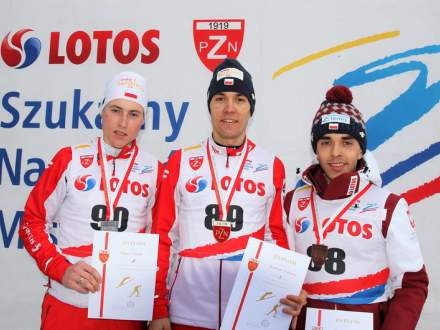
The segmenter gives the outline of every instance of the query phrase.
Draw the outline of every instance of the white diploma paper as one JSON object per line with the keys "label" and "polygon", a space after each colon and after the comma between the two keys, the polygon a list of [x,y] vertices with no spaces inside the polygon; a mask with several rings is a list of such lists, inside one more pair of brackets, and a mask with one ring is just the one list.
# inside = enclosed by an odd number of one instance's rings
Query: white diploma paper
{"label": "white diploma paper", "polygon": [[250,238],[241,263],[226,309],[221,326],[223,330],[246,329],[252,330],[259,329],[288,329],[292,317],[282,312],[283,306],[279,300],[289,294],[298,295],[302,287],[310,261],[309,257],[294,252],[277,246],[273,244]]}
{"label": "white diploma paper", "polygon": [[306,315],[306,323],[305,330],[373,330],[373,313],[354,312],[311,308],[307,308]]}
{"label": "white diploma paper", "polygon": [[92,265],[100,274],[103,280],[99,292],[89,294],[88,311],[88,318],[94,318],[134,320],[151,320],[152,316],[158,251],[158,235],[152,234],[128,233],[95,231],[93,246]]}

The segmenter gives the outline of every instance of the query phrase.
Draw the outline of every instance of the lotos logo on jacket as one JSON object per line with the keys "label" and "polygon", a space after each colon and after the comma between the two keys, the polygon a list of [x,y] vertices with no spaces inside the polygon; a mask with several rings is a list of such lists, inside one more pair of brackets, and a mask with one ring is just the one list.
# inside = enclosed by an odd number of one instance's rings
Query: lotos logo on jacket
{"label": "lotos logo on jacket", "polygon": [[202,191],[207,187],[208,183],[206,179],[205,180],[202,176],[198,176],[196,177],[188,180],[185,186],[186,190],[191,193],[197,193]]}
{"label": "lotos logo on jacket", "polygon": [[312,222],[305,217],[300,217],[295,220],[295,229],[296,233],[303,233],[307,230],[311,223]]}
{"label": "lotos logo on jacket", "polygon": [[237,58],[240,52],[243,40],[245,23],[244,19],[216,19],[212,20],[193,20],[193,34],[195,47],[199,58],[202,62],[210,71],[214,71],[215,67],[226,58]]}
{"label": "lotos logo on jacket", "polygon": [[93,175],[82,175],[84,176],[79,176],[75,179],[74,184],[74,185],[77,190],[84,191],[88,191],[92,189],[93,189],[96,184],[96,180],[91,176]]}

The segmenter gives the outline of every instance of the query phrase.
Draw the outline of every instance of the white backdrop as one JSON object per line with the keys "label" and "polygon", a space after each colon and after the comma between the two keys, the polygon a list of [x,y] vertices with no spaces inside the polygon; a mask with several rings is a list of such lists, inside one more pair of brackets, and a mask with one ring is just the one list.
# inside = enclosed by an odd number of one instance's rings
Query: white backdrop
{"label": "white backdrop", "polygon": [[[210,132],[206,93],[211,73],[204,64],[210,65],[228,52],[237,56],[253,75],[257,98],[256,109],[248,134],[257,142],[277,153],[285,162],[290,188],[294,181],[296,168],[302,168],[310,162],[312,156],[309,139],[311,121],[328,88],[335,84],[346,84],[352,88],[355,104],[365,115],[369,132],[369,148],[379,161],[385,186],[397,193],[404,193],[411,206],[431,282],[429,296],[417,329],[436,329],[440,300],[440,265],[438,256],[440,171],[440,63],[440,4],[437,0],[401,1],[348,1],[286,1],[226,0],[221,2],[195,1],[84,1],[78,2],[5,0],[0,3],[1,72],[0,85],[0,263],[0,329],[39,329],[40,305],[46,280],[23,248],[17,232],[26,198],[46,163],[60,147],[87,141],[100,133],[96,127],[97,103],[101,98],[105,81],[120,70],[134,70],[146,76],[149,83],[150,111],[143,143],[163,161],[172,149],[197,143]],[[218,30],[194,30],[194,20],[208,20],[205,25]],[[241,24],[243,30],[232,29]]]}

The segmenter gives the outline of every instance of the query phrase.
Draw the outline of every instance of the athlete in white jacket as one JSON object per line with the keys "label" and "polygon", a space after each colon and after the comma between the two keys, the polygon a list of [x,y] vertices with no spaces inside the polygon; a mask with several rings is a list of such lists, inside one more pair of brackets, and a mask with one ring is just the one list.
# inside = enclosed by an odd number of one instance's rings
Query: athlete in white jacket
{"label": "athlete in white jacket", "polygon": [[[103,135],[89,143],[63,148],[56,154],[32,191],[26,204],[20,234],[26,249],[36,261],[39,268],[49,279],[48,290],[43,302],[41,329],[146,329],[146,322],[132,321],[87,319],[88,292],[94,292],[98,290],[101,279],[97,271],[89,264],[92,253],[93,231],[98,230],[112,230],[120,232],[150,232],[152,220],[152,208],[155,202],[157,187],[162,177],[162,166],[154,156],[143,150],[135,143],[144,120],[147,103],[145,78],[131,72],[124,72],[115,76],[107,83],[101,114]],[[54,221],[58,224],[59,229],[57,246],[52,242],[48,232]]]}
{"label": "athlete in white jacket", "polygon": [[[153,231],[160,234],[158,272],[156,291],[158,296],[154,310],[154,320],[149,329],[170,329],[169,316],[174,330],[185,329],[218,329],[249,237],[270,241],[287,248],[287,239],[282,207],[282,191],[284,183],[284,166],[278,158],[256,145],[246,137],[247,123],[254,110],[255,98],[250,74],[235,60],[227,59],[215,69],[208,92],[208,106],[210,111],[213,130],[212,136],[198,145],[175,152],[169,159],[160,191],[157,216],[153,221]],[[304,301],[303,297],[292,296],[282,300],[286,312],[295,316]],[[176,255],[175,268],[171,267],[172,254]],[[167,277],[171,278],[170,289],[167,288]]]}
{"label": "athlete in white jacket", "polygon": [[[428,280],[413,222],[405,200],[381,187],[380,174],[371,153],[365,151],[367,138],[364,121],[358,109],[351,104],[352,98],[350,90],[344,86],[336,86],[329,90],[326,98],[314,118],[312,129],[312,145],[319,163],[311,166],[304,172],[295,190],[287,194],[285,204],[290,224],[294,230],[294,247],[297,252],[309,255],[312,259],[303,289],[308,292],[308,307],[353,311],[373,313],[374,330],[411,330],[415,328],[427,295]],[[307,310],[303,308],[296,329],[304,329]]]}

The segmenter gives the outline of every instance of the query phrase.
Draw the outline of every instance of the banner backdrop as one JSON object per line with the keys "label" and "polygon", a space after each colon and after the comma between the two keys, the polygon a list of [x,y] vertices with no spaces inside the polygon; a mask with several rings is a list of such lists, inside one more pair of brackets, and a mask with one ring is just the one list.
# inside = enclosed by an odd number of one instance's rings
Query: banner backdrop
{"label": "banner backdrop", "polygon": [[[345,84],[353,90],[355,104],[365,115],[369,135],[368,148],[379,161],[384,186],[397,193],[403,194],[410,204],[431,282],[429,296],[417,329],[435,329],[438,318],[433,315],[440,307],[440,265],[438,253],[440,186],[440,31],[439,26],[440,2],[432,0],[406,1],[323,1],[261,1],[251,0],[214,2],[210,1],[36,1],[13,0],[0,2],[1,73],[0,86],[0,266],[0,329],[38,329],[42,296],[46,281],[24,249],[17,233],[27,196],[50,159],[63,146],[85,142],[100,134],[98,108],[106,80],[119,71],[132,70],[146,76],[149,86],[149,116],[142,142],[164,162],[171,150],[198,143],[211,132],[206,100],[206,93],[213,67],[227,55],[238,58],[253,75],[256,93],[256,109],[248,133],[256,142],[277,153],[286,164],[288,189],[293,186],[298,168],[304,168],[312,159],[310,140],[311,121],[328,88],[335,84]],[[56,242],[56,227],[52,236]]]}

